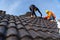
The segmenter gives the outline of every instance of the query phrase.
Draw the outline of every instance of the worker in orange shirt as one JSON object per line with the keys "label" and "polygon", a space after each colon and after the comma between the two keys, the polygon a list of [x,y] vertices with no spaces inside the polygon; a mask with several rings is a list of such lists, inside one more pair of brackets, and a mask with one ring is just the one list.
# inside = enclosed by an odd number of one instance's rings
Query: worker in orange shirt
{"label": "worker in orange shirt", "polygon": [[55,14],[51,11],[46,10],[46,13],[48,15],[43,18],[50,20],[55,20],[56,17]]}

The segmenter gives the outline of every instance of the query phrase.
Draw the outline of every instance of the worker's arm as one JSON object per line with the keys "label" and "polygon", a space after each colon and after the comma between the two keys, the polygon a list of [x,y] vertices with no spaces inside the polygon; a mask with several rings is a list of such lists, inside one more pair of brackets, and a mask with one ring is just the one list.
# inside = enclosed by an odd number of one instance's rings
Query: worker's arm
{"label": "worker's arm", "polygon": [[55,19],[57,17],[55,15],[52,11],[52,15],[54,16]]}
{"label": "worker's arm", "polygon": [[38,12],[41,14],[41,18],[42,17],[42,13],[40,12],[38,8],[37,7]]}
{"label": "worker's arm", "polygon": [[49,16],[45,16],[44,19],[47,19],[48,17]]}
{"label": "worker's arm", "polygon": [[48,14],[48,18],[49,20],[51,16],[52,16],[50,11]]}

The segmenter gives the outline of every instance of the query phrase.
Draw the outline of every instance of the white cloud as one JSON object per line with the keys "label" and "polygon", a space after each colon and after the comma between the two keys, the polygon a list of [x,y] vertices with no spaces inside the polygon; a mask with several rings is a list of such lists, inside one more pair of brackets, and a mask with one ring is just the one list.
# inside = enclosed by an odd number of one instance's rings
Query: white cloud
{"label": "white cloud", "polygon": [[58,28],[60,28],[60,22],[58,20],[57,22],[58,26],[57,24]]}

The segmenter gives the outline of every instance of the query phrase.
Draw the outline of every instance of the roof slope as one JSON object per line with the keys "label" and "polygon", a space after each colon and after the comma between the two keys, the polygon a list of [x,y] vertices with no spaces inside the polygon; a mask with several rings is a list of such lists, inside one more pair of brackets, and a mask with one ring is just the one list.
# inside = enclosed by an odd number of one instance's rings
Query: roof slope
{"label": "roof slope", "polygon": [[[51,22],[42,18],[38,17],[37,18],[33,18],[25,16],[16,16],[5,14],[3,13],[6,13],[2,11],[1,13],[0,11],[0,40],[59,40],[60,39],[60,35],[58,34],[58,30],[56,22]],[[3,15],[2,16],[2,14],[3,14]]]}

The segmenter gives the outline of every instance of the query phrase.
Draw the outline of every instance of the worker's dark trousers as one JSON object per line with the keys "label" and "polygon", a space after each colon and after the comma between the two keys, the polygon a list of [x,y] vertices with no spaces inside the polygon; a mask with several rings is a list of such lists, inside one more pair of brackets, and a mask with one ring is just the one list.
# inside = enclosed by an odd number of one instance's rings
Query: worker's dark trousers
{"label": "worker's dark trousers", "polygon": [[49,20],[55,20],[55,19],[52,15]]}
{"label": "worker's dark trousers", "polygon": [[31,13],[32,11],[32,16],[33,14],[36,18],[37,16],[35,13],[34,8],[30,8]]}
{"label": "worker's dark trousers", "polygon": [[32,15],[35,15],[36,18],[38,16],[36,15],[34,10],[30,11],[32,12]]}

